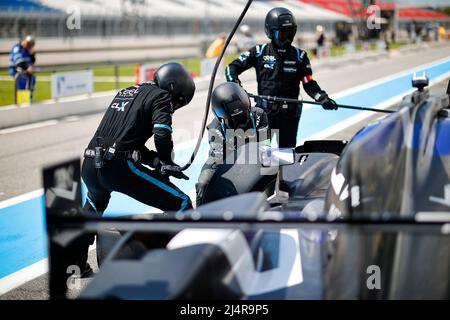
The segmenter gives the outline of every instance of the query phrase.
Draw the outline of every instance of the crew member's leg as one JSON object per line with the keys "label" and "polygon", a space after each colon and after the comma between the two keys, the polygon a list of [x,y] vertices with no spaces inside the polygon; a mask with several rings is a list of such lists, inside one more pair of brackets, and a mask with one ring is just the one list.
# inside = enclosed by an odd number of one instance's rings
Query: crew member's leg
{"label": "crew member's leg", "polygon": [[279,147],[282,148],[296,147],[297,134],[300,118],[287,113],[280,116],[280,120],[279,121],[280,125],[280,129],[279,134],[280,135],[279,142]]}
{"label": "crew member's leg", "polygon": [[88,158],[83,160],[82,171],[82,177],[88,191],[87,193],[86,202],[84,206],[85,211],[96,216],[101,216],[106,209],[109,202],[110,197],[111,189],[104,185],[100,180],[98,174],[98,169],[95,168],[94,159]]}
{"label": "crew member's leg", "polygon": [[267,114],[268,116],[269,125],[270,131],[270,135],[271,139],[274,139],[274,135],[276,135],[276,139],[278,146],[280,142],[280,132],[279,134],[280,128],[280,120],[279,113],[276,111],[271,111]]}
{"label": "crew member's leg", "polygon": [[16,77],[16,90],[28,90],[28,76],[24,74],[17,74]]}
{"label": "crew member's leg", "polygon": [[147,168],[138,163],[129,160],[127,161],[114,161],[114,165],[107,174],[103,175],[103,180],[114,190],[126,194],[135,199],[150,206],[155,207],[164,211],[181,211],[192,208],[192,203],[188,196],[175,186],[168,178],[163,176],[158,172]]}
{"label": "crew member's leg", "polygon": [[[85,214],[95,217],[101,217],[108,205],[110,198],[110,191],[100,182],[98,175],[98,169],[95,169],[94,160],[90,158],[86,158],[83,162],[82,169],[82,178],[88,190],[85,203],[83,207]],[[89,272],[90,267],[87,263],[89,246],[93,244],[95,239],[95,234],[84,234],[77,242],[77,247],[76,252],[79,252],[76,263],[84,272]]]}
{"label": "crew member's leg", "polygon": [[202,168],[201,172],[199,176],[198,181],[195,186],[196,188],[196,207],[200,206],[203,202],[203,198],[207,187],[215,171],[210,164],[205,164]]}
{"label": "crew member's leg", "polygon": [[36,77],[32,74],[27,76],[29,76],[28,82],[28,86],[30,91],[30,99],[32,100],[33,98],[35,86]]}

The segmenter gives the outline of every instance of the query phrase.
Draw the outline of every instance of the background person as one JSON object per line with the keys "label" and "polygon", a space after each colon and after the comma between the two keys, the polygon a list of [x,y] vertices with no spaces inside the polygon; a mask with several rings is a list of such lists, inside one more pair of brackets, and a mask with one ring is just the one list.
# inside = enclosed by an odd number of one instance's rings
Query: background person
{"label": "background person", "polygon": [[320,24],[316,28],[316,47],[314,51],[317,58],[321,58],[324,56],[325,52],[325,36],[323,28]]}
{"label": "background person", "polygon": [[219,57],[224,47],[226,39],[226,34],[221,33],[208,48],[206,52],[206,58],[210,59]]}
{"label": "background person", "polygon": [[10,52],[10,60],[9,73],[11,77],[13,77],[16,83],[16,90],[30,90],[30,98],[31,100],[33,95],[35,84],[35,79],[33,67],[35,63],[35,54],[34,50],[35,44],[35,38],[31,35],[27,35],[18,43],[13,46]]}
{"label": "background person", "polygon": [[246,25],[241,25],[240,30],[241,34],[238,40],[237,45],[238,52],[244,52],[249,50],[256,45],[255,39],[251,32],[250,26]]}

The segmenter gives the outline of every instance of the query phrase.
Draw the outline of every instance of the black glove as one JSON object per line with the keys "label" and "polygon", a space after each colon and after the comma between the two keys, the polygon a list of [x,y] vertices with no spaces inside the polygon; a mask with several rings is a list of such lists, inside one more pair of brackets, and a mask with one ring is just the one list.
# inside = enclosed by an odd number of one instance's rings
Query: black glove
{"label": "black glove", "polygon": [[162,164],[159,170],[160,170],[161,174],[168,177],[168,176],[172,176],[178,179],[182,179],[189,180],[189,177],[188,177],[182,172],[181,167],[175,164],[170,165]]}
{"label": "black glove", "polygon": [[159,156],[157,152],[152,150],[148,150],[146,147],[140,149],[141,157],[140,161],[144,164],[149,166],[153,168],[158,168],[160,165],[160,161]]}
{"label": "black glove", "polygon": [[317,100],[317,102],[321,103],[323,108],[326,110],[337,110],[338,108],[338,106],[334,100],[328,97],[329,96],[325,93],[323,93]]}
{"label": "black glove", "polygon": [[157,152],[152,150],[150,150],[147,164],[152,167],[155,168],[157,168],[160,164],[160,160]]}

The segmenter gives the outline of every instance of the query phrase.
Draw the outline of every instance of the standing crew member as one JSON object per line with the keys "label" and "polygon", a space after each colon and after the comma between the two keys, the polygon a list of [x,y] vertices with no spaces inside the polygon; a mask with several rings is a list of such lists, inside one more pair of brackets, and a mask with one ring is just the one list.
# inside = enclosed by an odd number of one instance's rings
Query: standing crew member
{"label": "standing crew member", "polygon": [[[231,155],[243,144],[247,143],[251,140],[255,141],[264,142],[268,140],[268,121],[266,113],[260,108],[251,106],[250,100],[245,90],[235,83],[224,83],[216,87],[212,95],[211,103],[213,112],[215,117],[207,127],[209,136],[209,142],[210,146],[209,157],[203,167],[196,185],[196,205],[197,207],[203,203],[203,196],[208,185],[219,165],[225,163],[226,158]],[[240,133],[245,135],[239,138]]]}
{"label": "standing crew member", "polygon": [[[297,24],[292,12],[285,8],[273,8],[267,15],[265,21],[265,31],[271,42],[253,47],[250,51],[244,53],[238,58],[229,64],[226,69],[226,75],[227,81],[241,83],[238,77],[244,71],[252,67],[256,70],[259,95],[275,96],[298,99],[300,91],[300,82],[302,82],[305,90],[313,99],[321,103],[324,109],[330,110],[337,109],[336,102],[329,98],[326,92],[321,89],[317,82],[313,80],[310,62],[305,51],[291,45],[297,30]],[[258,106],[262,107],[268,114],[270,129],[279,129],[279,147],[295,147],[298,127],[302,108],[296,104],[286,104],[264,101],[257,101]]]}

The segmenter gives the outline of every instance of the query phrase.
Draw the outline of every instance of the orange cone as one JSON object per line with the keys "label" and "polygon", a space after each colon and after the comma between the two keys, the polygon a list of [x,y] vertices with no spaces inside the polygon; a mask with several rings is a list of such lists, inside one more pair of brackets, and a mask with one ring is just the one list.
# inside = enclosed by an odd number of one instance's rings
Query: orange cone
{"label": "orange cone", "polygon": [[140,64],[136,64],[135,75],[135,83],[137,86],[140,82]]}

